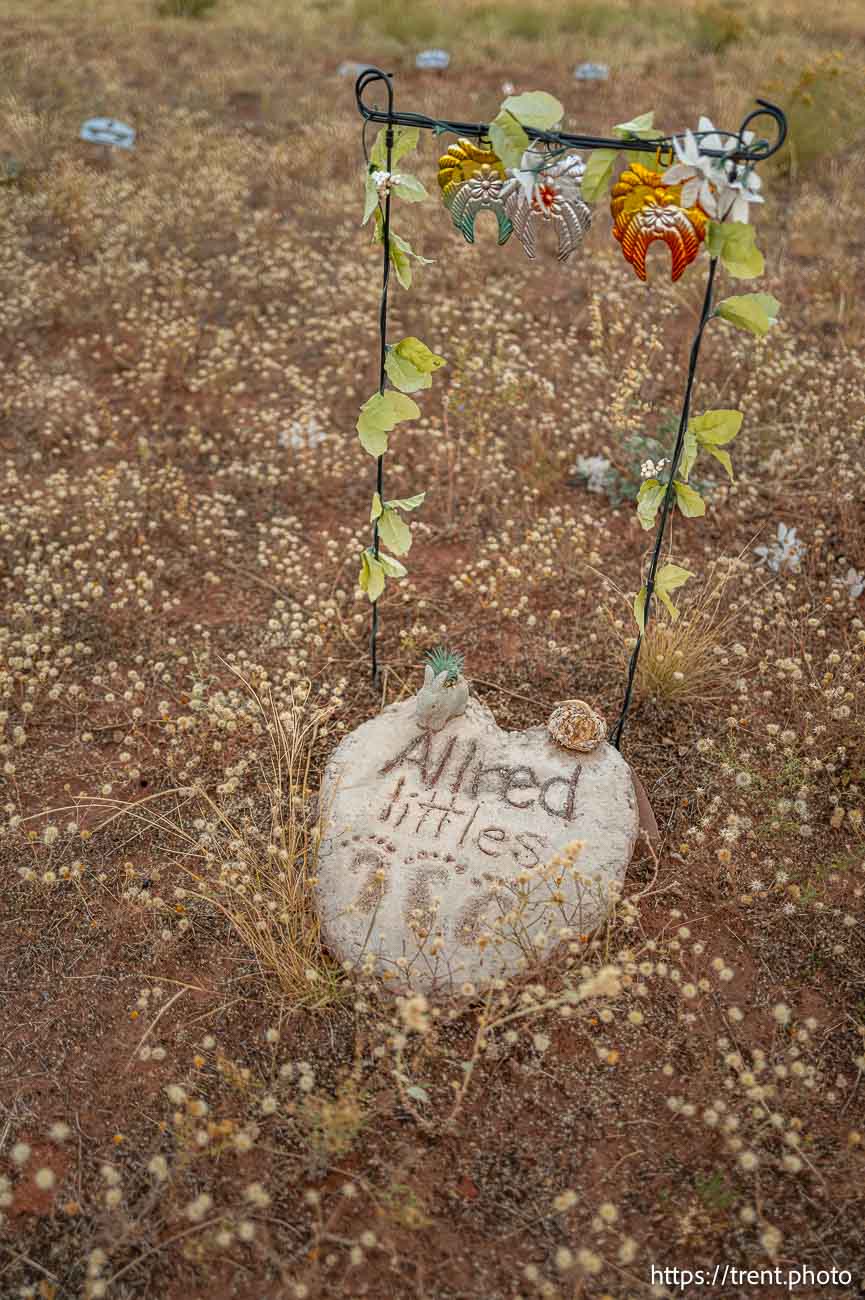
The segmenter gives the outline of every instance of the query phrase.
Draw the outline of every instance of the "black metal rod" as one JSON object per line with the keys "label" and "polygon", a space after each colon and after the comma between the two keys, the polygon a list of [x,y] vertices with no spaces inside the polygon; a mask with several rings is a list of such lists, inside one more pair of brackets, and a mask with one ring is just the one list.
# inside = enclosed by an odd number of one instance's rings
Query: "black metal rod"
{"label": "black metal rod", "polygon": [[[393,111],[391,75],[370,66],[362,72],[356,81],[355,90],[358,110],[367,121],[418,128],[435,132],[480,139],[488,138],[489,124],[434,119],[422,114]],[[757,99],[758,108],[746,116],[737,133],[716,128],[712,133],[693,133],[699,141],[706,134],[716,134],[737,142],[735,147],[725,150],[701,148],[703,155],[739,162],[758,162],[770,157],[783,145],[787,132],[786,118],[782,110],[768,101]],[[576,148],[624,150],[656,154],[659,149],[672,147],[674,140],[685,138],[681,132],[645,140],[634,137],[626,139],[545,131],[524,127],[529,139]],[[776,131],[775,141],[757,139],[749,145],[744,142],[744,133],[752,122],[761,117],[772,118]],[[381,81],[388,85],[389,105],[386,111],[368,106],[362,98],[370,86]]]}
{"label": "black metal rod", "polygon": [[691,399],[703,333],[712,313],[712,302],[714,282],[718,263],[717,258],[711,258],[710,266],[699,324],[692,342],[686,388],[664,497],[646,584],[643,630],[639,632],[630,660],[625,696],[621,712],[610,738],[610,742],[617,749],[621,749],[621,738],[631,701],[641,645],[648,625],[656,575],[664,539],[668,517],[674,501],[674,482],[683,447],[689,419]]}
{"label": "black metal rod", "polygon": [[[385,390],[386,374],[385,367],[387,344],[388,293],[390,274],[390,247],[389,242],[390,228],[391,192],[389,184],[385,192],[383,212],[383,266],[379,318],[380,348],[379,393],[383,394]],[[380,675],[377,652],[378,618],[378,599],[372,603],[370,637],[371,676],[374,686],[379,685]],[[386,149],[386,172],[391,173],[393,138],[393,127],[389,124],[385,135]],[[383,454],[377,458],[376,477],[376,489],[379,499],[383,500]],[[378,518],[373,521],[373,550],[375,558],[379,558],[379,523]],[[393,109],[393,90],[391,80],[386,78],[389,100],[389,114]]]}

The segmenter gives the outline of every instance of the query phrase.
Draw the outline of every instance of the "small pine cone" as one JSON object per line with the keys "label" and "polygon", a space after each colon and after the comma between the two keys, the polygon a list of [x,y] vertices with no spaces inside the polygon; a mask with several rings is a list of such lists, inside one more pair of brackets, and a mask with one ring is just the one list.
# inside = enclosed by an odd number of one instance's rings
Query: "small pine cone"
{"label": "small pine cone", "polygon": [[549,733],[556,742],[565,748],[581,752],[589,752],[597,747],[606,737],[606,724],[604,719],[582,700],[566,700],[555,708],[547,723]]}

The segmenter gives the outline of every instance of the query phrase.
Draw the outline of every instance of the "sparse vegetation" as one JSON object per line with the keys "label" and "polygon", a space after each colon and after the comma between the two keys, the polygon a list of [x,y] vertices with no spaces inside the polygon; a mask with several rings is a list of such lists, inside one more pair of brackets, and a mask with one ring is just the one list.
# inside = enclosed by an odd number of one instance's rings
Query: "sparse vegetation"
{"label": "sparse vegetation", "polygon": [[[697,47],[698,9],[640,4],[533,6],[446,0],[432,8],[280,7],[225,0],[201,22],[167,22],[127,0],[57,0],[46,10],[7,0],[0,60],[0,182],[0,293],[0,588],[0,1294],[4,1300],[381,1297],[649,1297],[652,1266],[847,1269],[862,1283],[865,899],[865,608],[855,575],[865,571],[860,201],[854,150],[862,122],[861,7],[789,1],[741,12],[748,32],[718,53]],[[480,119],[496,111],[504,81],[557,94],[573,127],[599,128],[651,100],[666,123],[737,123],[757,93],[790,109],[795,164],[766,169],[765,284],[785,305],[770,345],[720,329],[704,344],[695,410],[742,408],[733,482],[719,472],[705,520],[674,519],[675,558],[695,574],[677,623],[651,622],[624,753],[643,780],[662,832],[656,852],[635,858],[608,927],[560,936],[555,956],[499,988],[464,988],[446,1002],[386,993],[362,971],[342,971],[322,947],[313,910],[319,773],[337,740],[382,706],[418,690],[425,651],[458,644],[473,688],[508,726],[542,725],[555,701],[580,696],[611,719],[620,707],[634,593],[648,541],[628,503],[572,473],[578,458],[604,457],[624,479],[667,450],[693,323],[690,273],[674,287],[650,259],[650,288],[636,285],[600,218],[564,270],[546,244],[532,263],[479,222],[471,249],[434,202],[404,208],[400,228],[434,262],[393,305],[392,339],[416,333],[449,362],[393,445],[387,490],[397,500],[426,487],[409,577],[385,592],[379,690],[368,683],[368,598],[356,589],[356,556],[369,542],[369,461],[353,434],[358,407],[375,386],[380,250],[358,226],[363,164],[351,81],[335,75],[343,58],[370,58],[397,71],[397,106]],[[138,145],[107,168],[76,133],[98,111],[134,124]],[[779,524],[796,532],[798,564],[772,567],[754,549],[776,546]],[[447,75],[416,72],[412,56],[426,43],[451,49]],[[609,82],[575,85],[572,66],[585,56],[610,65]],[[424,141],[411,168],[431,188],[440,142]]]}
{"label": "sparse vegetation", "polygon": [[706,4],[698,8],[695,15],[695,39],[698,50],[705,53],[722,54],[730,46],[743,39],[747,30],[747,24],[741,8],[728,4]]}
{"label": "sparse vegetation", "polygon": [[199,19],[204,17],[214,9],[218,0],[158,0],[157,9],[158,14],[163,17],[171,17]]}

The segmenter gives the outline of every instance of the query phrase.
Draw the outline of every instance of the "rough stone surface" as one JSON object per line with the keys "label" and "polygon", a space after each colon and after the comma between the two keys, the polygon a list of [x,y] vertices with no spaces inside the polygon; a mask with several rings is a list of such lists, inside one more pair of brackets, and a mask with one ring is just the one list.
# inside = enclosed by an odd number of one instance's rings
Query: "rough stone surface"
{"label": "rough stone surface", "polygon": [[[486,706],[471,697],[466,710],[436,732],[418,726],[414,698],[391,706],[342,740],[326,770],[322,787],[322,832],[318,868],[318,898],[324,938],[343,962],[374,958],[377,971],[395,987],[435,991],[470,981],[477,984],[519,968],[524,954],[551,949],[563,926],[583,935],[599,923],[609,906],[610,886],[621,884],[637,838],[641,818],[631,770],[616,750],[605,742],[589,754],[575,754],[558,747],[543,726],[523,731],[502,731]],[[580,874],[545,870],[552,857],[576,840],[585,842],[575,864]]]}

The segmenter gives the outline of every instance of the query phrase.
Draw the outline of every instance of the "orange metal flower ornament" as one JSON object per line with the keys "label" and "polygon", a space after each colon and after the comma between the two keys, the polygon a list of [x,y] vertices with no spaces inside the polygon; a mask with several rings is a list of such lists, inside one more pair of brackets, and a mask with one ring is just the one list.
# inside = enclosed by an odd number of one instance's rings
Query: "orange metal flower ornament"
{"label": "orange metal flower ornament", "polygon": [[481,148],[468,139],[460,139],[439,159],[438,178],[444,201],[450,212],[454,223],[469,243],[473,243],[475,221],[479,211],[488,210],[494,212],[498,225],[498,244],[504,244],[512,233],[513,225],[505,210],[502,193],[506,178],[504,166],[492,150]]}
{"label": "orange metal flower ornament", "polygon": [[672,256],[672,280],[676,281],[694,259],[705,236],[709,218],[699,205],[688,208],[681,207],[682,184],[664,184],[661,173],[634,162],[622,173],[612,191],[611,211],[614,219],[613,234],[620,243],[625,257],[633,266],[639,278],[646,282],[646,257],[649,245],[654,241],[661,240],[669,246]]}

